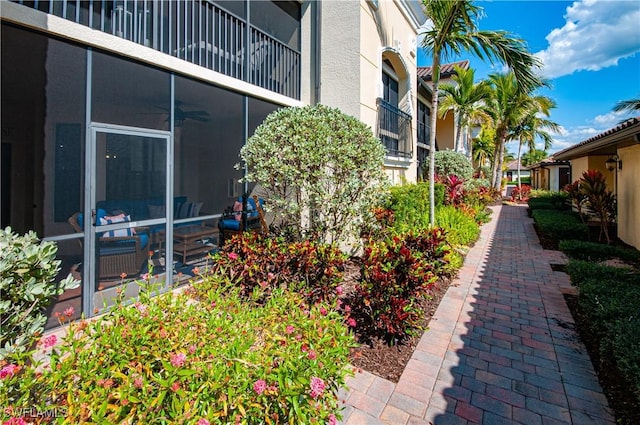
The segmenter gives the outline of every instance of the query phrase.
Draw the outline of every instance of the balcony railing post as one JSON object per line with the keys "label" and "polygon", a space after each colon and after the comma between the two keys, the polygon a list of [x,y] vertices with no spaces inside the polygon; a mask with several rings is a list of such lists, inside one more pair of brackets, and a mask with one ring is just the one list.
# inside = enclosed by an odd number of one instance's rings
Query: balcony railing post
{"label": "balcony railing post", "polygon": [[261,87],[296,99],[300,98],[301,65],[300,52],[250,24],[251,1],[245,0],[245,19],[241,18],[225,10],[214,1],[188,0],[40,0],[29,3],[21,0],[10,0],[27,7],[45,11],[49,13],[131,41]]}

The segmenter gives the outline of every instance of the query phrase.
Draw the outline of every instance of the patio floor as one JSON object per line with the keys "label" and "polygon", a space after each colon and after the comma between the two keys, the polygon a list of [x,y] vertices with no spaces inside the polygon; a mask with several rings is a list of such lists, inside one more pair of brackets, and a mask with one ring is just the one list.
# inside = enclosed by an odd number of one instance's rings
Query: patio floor
{"label": "patio floor", "polygon": [[468,254],[457,278],[452,283],[397,384],[364,371],[347,380],[348,390],[342,389],[339,395],[344,404],[342,425],[407,424],[416,425],[499,424],[615,424],[614,417],[600,386],[587,352],[574,329],[574,322],[562,293],[575,293],[567,274],[553,271],[550,265],[567,262],[561,252],[542,250],[525,206],[502,205],[493,207],[493,220],[482,227],[480,238]]}

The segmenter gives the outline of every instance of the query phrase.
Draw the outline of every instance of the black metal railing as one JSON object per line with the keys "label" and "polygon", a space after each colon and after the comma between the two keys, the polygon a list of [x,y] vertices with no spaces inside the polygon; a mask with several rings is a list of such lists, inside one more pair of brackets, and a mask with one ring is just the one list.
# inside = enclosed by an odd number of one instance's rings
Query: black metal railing
{"label": "black metal railing", "polygon": [[117,36],[240,80],[247,81],[274,92],[300,100],[300,78],[301,66],[300,53],[255,27],[250,25],[250,36],[246,33],[247,25],[245,21],[208,0],[11,0],[17,3]]}
{"label": "black metal railing", "polygon": [[387,149],[387,154],[391,156],[408,157],[412,157],[411,128],[411,124],[412,116],[386,101],[378,98],[378,112],[377,135]]}

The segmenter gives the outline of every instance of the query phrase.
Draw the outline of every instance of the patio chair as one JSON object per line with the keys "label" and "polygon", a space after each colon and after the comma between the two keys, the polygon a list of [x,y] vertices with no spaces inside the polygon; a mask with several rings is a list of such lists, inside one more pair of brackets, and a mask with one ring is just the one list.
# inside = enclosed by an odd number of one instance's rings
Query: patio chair
{"label": "patio chair", "polygon": [[[135,234],[124,236],[103,236],[99,238],[97,242],[98,268],[98,279],[119,277],[123,273],[132,276],[138,275],[148,258],[148,251],[149,233],[147,228],[141,227],[135,228]],[[83,220],[82,213],[78,212],[69,217],[68,221],[74,230],[79,233],[83,232]],[[78,240],[82,248],[82,239],[78,239]]]}
{"label": "patio chair", "polygon": [[219,234],[219,245],[223,246],[226,240],[237,234],[247,231],[252,231],[264,234],[268,234],[268,227],[266,223],[263,208],[265,201],[254,194],[252,198],[248,198],[246,211],[242,209],[243,202],[243,198],[239,197],[232,206],[227,207],[218,222]]}

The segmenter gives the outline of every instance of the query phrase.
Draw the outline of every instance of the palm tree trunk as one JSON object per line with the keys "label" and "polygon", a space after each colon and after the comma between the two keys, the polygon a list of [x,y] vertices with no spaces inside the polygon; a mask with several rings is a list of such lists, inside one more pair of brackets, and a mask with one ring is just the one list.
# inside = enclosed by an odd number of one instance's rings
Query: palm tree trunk
{"label": "palm tree trunk", "polygon": [[520,175],[521,171],[521,151],[522,145],[523,143],[521,138],[519,141],[518,147],[517,162],[518,183],[518,199],[521,200],[521,179]]}
{"label": "palm tree trunk", "polygon": [[455,140],[454,151],[459,153],[461,145],[462,123],[460,117],[458,117],[456,124],[456,138]]}
{"label": "palm tree trunk", "polygon": [[439,56],[439,51],[434,50],[433,54],[432,69],[432,79],[433,83],[432,90],[431,130],[429,145],[429,222],[432,229],[435,225],[435,194],[434,190],[435,180],[435,154],[436,146],[435,142],[436,138],[437,113],[438,107],[438,86],[440,73]]}

